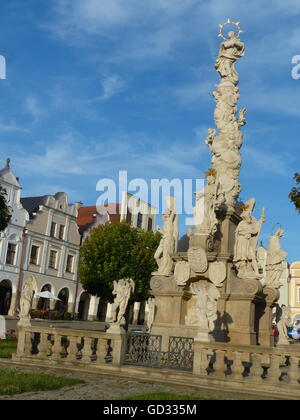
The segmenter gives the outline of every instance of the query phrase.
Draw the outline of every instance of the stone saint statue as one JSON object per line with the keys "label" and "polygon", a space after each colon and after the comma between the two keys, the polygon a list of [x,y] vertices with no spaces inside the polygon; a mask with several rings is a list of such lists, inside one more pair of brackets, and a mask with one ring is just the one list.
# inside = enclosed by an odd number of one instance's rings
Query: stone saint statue
{"label": "stone saint statue", "polygon": [[258,222],[252,215],[256,200],[252,199],[247,201],[241,215],[242,220],[238,225],[236,229],[235,235],[234,258],[233,262],[238,272],[238,277],[242,278],[249,277],[260,277],[257,256],[257,244],[262,225],[265,221],[264,208],[262,212],[261,218]]}
{"label": "stone saint statue", "polygon": [[131,295],[134,291],[135,286],[132,279],[122,279],[118,281],[114,281],[114,288],[112,293],[115,297],[112,307],[112,321],[116,324],[122,326],[126,324],[125,315],[129,299]]}
{"label": "stone saint statue", "polygon": [[229,39],[220,44],[219,55],[215,63],[215,67],[221,77],[231,81],[234,85],[238,80],[238,75],[233,64],[244,55],[245,51],[244,43],[240,41],[240,39],[236,37],[234,32],[230,31],[228,34]]}
{"label": "stone saint statue", "polygon": [[279,289],[281,285],[280,281],[283,270],[283,261],[287,258],[288,254],[281,249],[280,242],[280,238],[284,235],[284,231],[282,229],[278,229],[274,236],[273,234],[269,241],[269,245],[267,253],[266,266],[266,274],[265,285],[272,287],[276,289]]}
{"label": "stone saint statue", "polygon": [[162,237],[159,246],[156,251],[154,257],[156,261],[158,266],[158,270],[151,274],[155,275],[159,275],[168,276],[172,274],[174,267],[174,262],[171,256],[177,251],[178,237],[178,217],[176,214],[176,209],[174,197],[167,197],[165,198],[169,205],[169,207],[163,215],[163,228],[157,227],[157,230],[162,233]]}
{"label": "stone saint statue", "polygon": [[19,317],[20,319],[18,323],[19,326],[30,326],[30,311],[32,303],[32,301],[36,287],[36,282],[33,276],[27,278],[23,287],[23,288],[20,300],[20,306]]}
{"label": "stone saint statue", "polygon": [[194,210],[194,214],[196,225],[197,231],[204,234],[213,235],[217,230],[218,220],[216,217],[217,204],[216,200],[217,192],[216,177],[216,173],[212,168],[206,172],[207,185],[205,186],[203,191],[196,192],[196,206]]}
{"label": "stone saint statue", "polygon": [[277,305],[276,310],[276,321],[277,327],[279,334],[277,345],[280,345],[289,344],[289,338],[287,332],[287,328],[291,326],[291,321],[288,308],[284,305],[281,306]]}
{"label": "stone saint statue", "polygon": [[147,322],[148,332],[151,331],[152,326],[154,321],[155,311],[156,306],[155,303],[155,298],[149,298],[147,302],[148,308],[148,313]]}

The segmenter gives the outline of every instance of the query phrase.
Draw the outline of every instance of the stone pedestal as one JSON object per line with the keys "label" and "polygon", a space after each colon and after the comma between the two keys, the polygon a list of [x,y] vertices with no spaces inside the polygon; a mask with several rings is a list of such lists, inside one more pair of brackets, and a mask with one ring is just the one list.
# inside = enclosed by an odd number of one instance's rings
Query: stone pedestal
{"label": "stone pedestal", "polygon": [[257,331],[255,328],[255,322],[257,299],[257,294],[261,291],[262,287],[260,283],[257,279],[243,279],[237,278],[231,269],[229,273],[226,286],[226,292],[228,296],[225,308],[225,312],[227,317],[228,333],[228,341],[232,344],[253,345],[257,345]]}
{"label": "stone pedestal", "polygon": [[106,332],[110,334],[117,334],[121,335],[126,334],[126,332],[122,325],[116,324],[111,324],[109,328]]}
{"label": "stone pedestal", "polygon": [[30,327],[31,325],[31,318],[29,315],[28,317],[24,317],[20,318],[20,319],[17,324],[18,329],[24,327]]}

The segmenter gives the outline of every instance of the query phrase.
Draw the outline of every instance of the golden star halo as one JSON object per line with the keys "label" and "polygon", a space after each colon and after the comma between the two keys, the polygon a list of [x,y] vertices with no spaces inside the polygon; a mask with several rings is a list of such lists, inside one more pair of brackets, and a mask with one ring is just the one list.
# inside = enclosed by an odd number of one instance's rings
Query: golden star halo
{"label": "golden star halo", "polygon": [[227,40],[227,39],[223,34],[223,29],[225,25],[231,24],[237,27],[238,32],[237,36],[239,39],[240,34],[244,32],[245,31],[240,28],[240,22],[234,22],[230,19],[228,19],[225,23],[221,24],[219,24],[220,30],[218,37],[222,37],[226,42]]}

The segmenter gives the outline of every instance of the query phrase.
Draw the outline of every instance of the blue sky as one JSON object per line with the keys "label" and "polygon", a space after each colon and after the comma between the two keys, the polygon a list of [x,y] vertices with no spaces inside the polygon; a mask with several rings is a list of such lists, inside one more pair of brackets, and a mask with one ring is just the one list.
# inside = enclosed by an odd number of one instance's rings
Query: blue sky
{"label": "blue sky", "polygon": [[70,196],[70,201],[83,201],[85,205],[94,205],[99,194],[96,190],[96,182],[103,177],[117,178],[118,170],[128,170],[128,178],[199,178],[210,165],[210,155],[204,143],[208,127],[213,127],[214,101],[211,94],[219,78],[213,67],[219,49],[218,24],[229,19],[240,20],[244,33],[241,38],[246,44],[246,54],[237,65],[240,78],[241,97],[239,105],[247,108],[247,124],[244,128],[243,165],[241,173],[242,199],[257,197],[256,216],[265,206],[267,219],[261,237],[266,246],[274,225],[280,221],[286,233],[281,245],[289,254],[289,262],[300,258],[300,219],[288,199],[294,172],[299,171],[300,81],[291,78],[292,56],[300,54],[300,2],[296,0],[250,0],[51,0],[12,0],[1,3],[0,26],[1,30],[0,53],[7,59],[7,80],[0,80],[0,138],[3,167],[7,156],[11,157],[11,166],[21,181],[24,196],[51,194],[65,190]]}

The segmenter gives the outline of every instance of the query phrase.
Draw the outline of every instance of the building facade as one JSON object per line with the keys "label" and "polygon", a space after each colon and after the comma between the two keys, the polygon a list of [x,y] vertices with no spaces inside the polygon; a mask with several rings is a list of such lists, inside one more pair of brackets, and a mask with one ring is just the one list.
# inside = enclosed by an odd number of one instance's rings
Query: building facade
{"label": "building facade", "polygon": [[290,286],[290,311],[291,319],[293,323],[299,325],[300,321],[300,261],[296,261],[298,262],[293,262],[290,266],[291,285]]}
{"label": "building facade", "polygon": [[25,228],[26,224],[29,220],[29,213],[22,207],[21,200],[21,192],[22,188],[17,177],[15,176],[10,167],[10,162],[8,158],[5,168],[0,170],[0,184],[6,191],[7,203],[11,210],[11,217],[10,222],[5,230],[0,235],[0,315],[5,315],[14,316],[16,311],[17,292],[20,281],[20,270],[21,258],[24,246],[25,233]]}
{"label": "building facade", "polygon": [[80,246],[80,236],[76,222],[78,211],[81,203],[69,204],[67,195],[61,192],[54,195],[47,195],[39,197],[29,197],[21,199],[21,203],[28,213],[30,218],[26,225],[26,237],[22,268],[20,275],[21,279],[21,287],[29,276],[33,276],[37,285],[37,292],[49,291],[60,299],[59,303],[53,300],[42,299],[34,298],[32,306],[33,309],[54,309],[61,310],[72,313],[77,311],[76,303],[76,297],[80,286],[77,280],[77,276]]}

